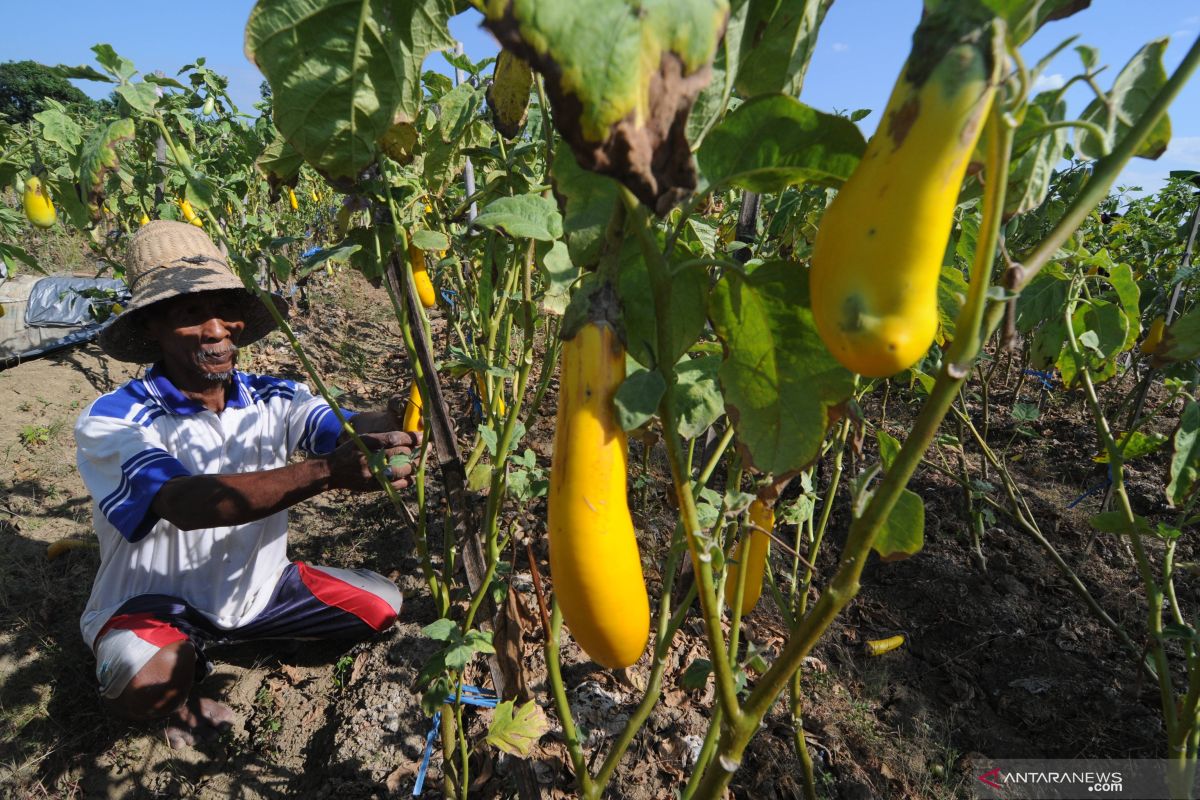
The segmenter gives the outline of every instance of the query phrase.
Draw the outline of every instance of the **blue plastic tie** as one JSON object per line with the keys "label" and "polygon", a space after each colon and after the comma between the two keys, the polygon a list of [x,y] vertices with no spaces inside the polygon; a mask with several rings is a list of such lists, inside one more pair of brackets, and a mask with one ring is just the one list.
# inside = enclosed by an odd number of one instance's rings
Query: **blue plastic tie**
{"label": "blue plastic tie", "polygon": [[[499,701],[493,691],[468,685],[462,685],[457,696],[449,694],[444,701],[448,704],[458,703],[480,707],[495,708]],[[431,728],[427,734],[422,760],[417,774],[412,794],[415,797],[421,795],[431,759],[433,746],[440,728],[441,711],[439,710],[433,716]]]}
{"label": "blue plastic tie", "polygon": [[1055,378],[1052,372],[1032,369],[1026,369],[1024,374],[1036,377],[1040,382],[1046,391],[1053,391]]}
{"label": "blue plastic tie", "polygon": [[1113,480],[1111,462],[1108,467],[1108,474],[1105,479],[1089,488],[1082,494],[1065,507],[1068,509],[1072,509],[1088,497],[1110,486]]}
{"label": "blue plastic tie", "polygon": [[456,310],[456,305],[457,291],[450,289],[441,289],[441,296],[451,308],[451,310]]}

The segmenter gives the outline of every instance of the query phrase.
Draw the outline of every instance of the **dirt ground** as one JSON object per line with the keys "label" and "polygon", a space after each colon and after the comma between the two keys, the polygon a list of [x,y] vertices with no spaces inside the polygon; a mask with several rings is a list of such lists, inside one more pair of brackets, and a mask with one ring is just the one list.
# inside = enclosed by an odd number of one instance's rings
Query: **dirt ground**
{"label": "dirt ground", "polygon": [[[415,676],[435,647],[419,630],[435,616],[418,567],[412,534],[380,498],[327,494],[292,510],[292,558],[343,566],[365,566],[396,579],[407,599],[400,624],[378,640],[351,645],[311,644],[273,649],[241,646],[212,652],[218,668],[202,689],[232,705],[240,722],[221,742],[199,748],[169,749],[160,726],[134,727],[103,716],[95,693],[94,661],[80,639],[78,622],[99,557],[89,546],[48,561],[45,546],[62,538],[90,540],[90,505],[74,465],[73,421],[87,403],[135,374],[90,346],[0,372],[0,670],[0,795],[18,797],[358,798],[410,795],[431,722],[421,711]],[[999,515],[983,539],[986,573],[973,561],[959,490],[935,471],[922,469],[912,486],[927,502],[925,550],[907,561],[868,564],[860,594],[805,665],[806,734],[817,765],[823,798],[966,798],[975,767],[1001,757],[1163,757],[1165,748],[1156,695],[1111,634],[1091,617],[1041,547]],[[1017,477],[1044,531],[1107,612],[1138,640],[1145,609],[1140,586],[1122,543],[1107,536],[1091,541],[1086,519],[1099,509],[1100,495],[1066,506],[1105,474],[1078,397],[1027,381],[1017,399],[1014,378],[993,397],[992,442],[1020,437]],[[319,312],[298,315],[295,327],[351,408],[374,408],[406,386],[401,345],[383,295],[352,274],[317,286]],[[666,798],[685,781],[712,708],[712,688],[685,690],[679,679],[691,661],[707,656],[699,622],[691,620],[676,637],[660,703],[623,761],[609,797]],[[601,751],[635,705],[649,668],[647,656],[622,676],[600,669],[567,639],[563,651],[565,679],[590,751]],[[573,795],[566,751],[547,692],[531,575],[522,556],[511,578],[522,602],[523,649],[529,682],[553,725],[534,751],[534,771],[548,798]],[[733,795],[761,800],[801,796],[787,708],[780,702],[755,738],[733,783]],[[656,567],[673,525],[666,496],[654,490],[634,508],[652,597],[662,586]],[[1134,465],[1131,482],[1137,512],[1165,519],[1161,488],[1165,456],[1159,453]],[[296,362],[278,334],[244,352],[243,369],[299,378]],[[511,760],[481,751],[474,759],[475,797],[511,796]],[[787,630],[768,599],[747,620],[747,636],[769,651],[780,648]],[[548,469],[553,429],[552,402],[547,402],[524,442]],[[533,531],[542,576],[548,573],[541,500],[508,519]],[[818,566],[818,576],[831,574],[849,518],[839,510]],[[896,633],[906,635],[906,645],[881,657],[865,656],[862,641]],[[465,380],[450,392],[465,441],[472,427]],[[902,437],[913,411],[892,398],[887,428]],[[1043,406],[1037,421],[1018,424],[1008,412],[1015,400]],[[435,750],[423,796],[441,797],[440,756]],[[670,485],[660,451],[650,458],[658,487]],[[1178,586],[1182,605],[1195,607],[1196,589],[1190,578]],[[475,732],[486,724],[488,712],[465,713]],[[867,420],[880,419],[879,397],[866,405]],[[1186,541],[1176,560],[1193,558]]]}

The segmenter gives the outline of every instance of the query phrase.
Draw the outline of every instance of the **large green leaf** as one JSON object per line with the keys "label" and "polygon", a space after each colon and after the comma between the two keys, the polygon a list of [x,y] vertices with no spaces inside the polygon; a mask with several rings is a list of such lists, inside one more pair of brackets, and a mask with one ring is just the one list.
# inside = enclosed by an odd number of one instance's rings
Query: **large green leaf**
{"label": "large green leaf", "polygon": [[[117,120],[98,130],[83,146],[80,152],[80,166],[79,170],[81,197],[85,202],[98,206],[104,198],[103,184],[105,175],[119,166],[120,158],[116,147],[120,142],[133,139],[135,134],[135,125],[132,119],[127,118]],[[93,212],[93,216],[98,216],[99,211],[97,207]]]}
{"label": "large green leaf", "polygon": [[509,754],[525,758],[529,757],[538,741],[549,729],[549,723],[543,711],[534,700],[530,700],[520,706],[515,706],[514,701],[506,700],[495,707],[486,738],[489,743]]}
{"label": "large green leaf", "polygon": [[[1144,113],[1167,79],[1163,58],[1169,39],[1164,38],[1153,41],[1141,48],[1120,72],[1107,96],[1107,101],[1097,98],[1090,103],[1080,118],[1093,123],[1106,132],[1103,140],[1085,131],[1079,135],[1077,149],[1080,156],[1091,159],[1101,158],[1109,152],[1117,140],[1124,137],[1133,125]],[[1144,158],[1155,159],[1164,152],[1170,140],[1171,128],[1169,117],[1165,113],[1146,138],[1136,155]]]}
{"label": "large green leaf", "polygon": [[1044,321],[1063,317],[1069,284],[1064,278],[1044,269],[1021,293],[1016,302],[1016,328],[1023,333],[1028,333]]}
{"label": "large green leaf", "polygon": [[1175,507],[1184,502],[1192,492],[1200,475],[1200,404],[1193,401],[1187,404],[1180,418],[1179,426],[1174,435],[1174,448],[1169,472],[1170,480],[1166,489],[1167,499]]}
{"label": "large green leaf", "polygon": [[846,401],[853,391],[854,376],[832,358],[816,331],[811,314],[807,273],[799,264],[779,261],[765,263],[746,275],[729,270],[709,295],[709,314],[725,352],[719,375],[727,411],[735,427],[747,463],[777,476],[798,472],[817,457],[829,423],[830,408]]}
{"label": "large green leaf", "polygon": [[724,114],[733,102],[734,81],[737,75],[744,25],[750,4],[749,0],[730,0],[730,15],[727,25],[712,66],[713,79],[699,93],[688,117],[686,133],[693,149],[699,147],[712,127]]}
{"label": "large green leaf", "polygon": [[603,236],[618,200],[619,186],[609,178],[581,169],[569,149],[556,147],[552,171],[555,191],[564,207],[563,216],[563,230],[572,261],[581,267],[593,266],[597,261]]}
{"label": "large green leaf", "polygon": [[312,165],[332,178],[353,178],[376,158],[377,142],[395,122],[415,120],[421,100],[421,66],[428,53],[455,45],[446,27],[452,11],[450,0],[258,0],[246,26],[245,50],[270,83],[274,100],[274,122],[284,137]]}
{"label": "large green leaf", "polygon": [[554,201],[539,194],[527,194],[514,197],[502,197],[488,204],[473,222],[480,227],[500,230],[515,238],[524,238],[542,241],[552,241],[562,236],[562,219]]}
{"label": "large green leaf", "polygon": [[872,546],[884,560],[892,561],[906,558],[920,551],[923,545],[925,511],[923,502],[920,496],[908,489],[904,488],[883,524]]}
{"label": "large green leaf", "polygon": [[1160,364],[1185,361],[1200,358],[1200,308],[1195,308],[1174,321],[1164,332],[1162,343],[1155,355],[1155,361]]}
{"label": "large green leaf", "polygon": [[745,97],[778,92],[798,97],[816,43],[818,30],[833,0],[749,0],[744,30],[749,34],[749,41],[743,40],[741,47],[741,62],[737,70],[736,89]]}
{"label": "large green leaf", "polygon": [[587,2],[545,2],[541,0],[489,0],[484,4],[485,24],[507,49],[526,59],[544,77],[556,127],[570,145],[582,167],[614,176],[657,213],[663,214],[695,187],[695,173],[686,137],[686,118],[695,98],[711,77],[711,64],[728,16],[728,0],[591,0]]}
{"label": "large green leaf", "polygon": [[675,367],[677,383],[675,387],[676,407],[679,411],[678,433],[687,440],[698,437],[723,415],[724,409],[718,381],[718,374],[721,358],[715,354],[694,358],[684,358]]}
{"label": "large green leaf", "polygon": [[46,141],[59,147],[69,154],[74,155],[82,141],[82,130],[79,124],[60,109],[51,108],[35,114],[34,118],[42,125],[42,138]]}
{"label": "large green leaf", "polygon": [[[1026,41],[1047,22],[1067,17],[1089,6],[1091,0],[982,0],[983,4],[991,9],[1007,23],[1010,39],[1018,45]],[[926,6],[939,2],[947,2],[951,0],[926,0]]]}
{"label": "large green leaf", "polygon": [[1006,193],[1005,215],[1009,217],[1029,212],[1039,207],[1046,196],[1056,166],[1062,158],[1068,135],[1065,128],[1045,128],[1051,122],[1061,121],[1065,117],[1066,103],[1060,99],[1055,102],[1047,92],[1039,97],[1027,107],[1025,117],[1016,134]]}
{"label": "large green leaf", "polygon": [[867,144],[855,124],[848,119],[815,110],[786,95],[768,95],[745,102],[731,113],[709,133],[697,155],[705,181],[712,187],[729,183],[756,192],[777,192],[788,186],[810,180],[836,185],[847,179],[857,165]]}
{"label": "large green leaf", "polygon": [[628,351],[631,357],[647,367],[655,367],[660,359],[675,363],[695,341],[703,329],[705,321],[706,298],[709,290],[709,279],[705,270],[700,266],[677,267],[672,277],[669,305],[669,319],[665,321],[668,332],[669,352],[663,355],[658,352],[657,317],[650,280],[643,253],[636,238],[627,238],[622,246],[619,286]]}

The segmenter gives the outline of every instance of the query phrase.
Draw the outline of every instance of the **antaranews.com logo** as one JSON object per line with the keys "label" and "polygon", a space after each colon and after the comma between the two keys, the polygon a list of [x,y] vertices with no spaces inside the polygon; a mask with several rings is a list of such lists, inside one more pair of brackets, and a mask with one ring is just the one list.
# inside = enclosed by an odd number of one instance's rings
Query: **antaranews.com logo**
{"label": "antaranews.com logo", "polygon": [[1107,798],[1121,798],[1125,800],[1152,800],[1172,796],[1168,791],[1170,762],[1163,760],[1080,759],[1070,760],[1032,759],[997,759],[989,764],[977,765],[973,774],[972,787],[976,797],[998,800],[1065,800]]}

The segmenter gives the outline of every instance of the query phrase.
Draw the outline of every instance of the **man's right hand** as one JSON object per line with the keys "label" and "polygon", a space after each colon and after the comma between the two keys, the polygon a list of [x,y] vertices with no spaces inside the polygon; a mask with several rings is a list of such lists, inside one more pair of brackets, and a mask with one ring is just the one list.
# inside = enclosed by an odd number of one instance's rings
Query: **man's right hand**
{"label": "man's right hand", "polygon": [[[340,445],[327,457],[330,473],[330,488],[357,491],[379,491],[382,487],[371,473],[367,459],[351,440]],[[422,434],[397,431],[366,434],[360,436],[372,452],[382,451],[386,460],[397,455],[410,457],[419,450]],[[401,490],[411,486],[414,467],[412,461],[401,466],[390,467],[390,482],[394,489]]]}

